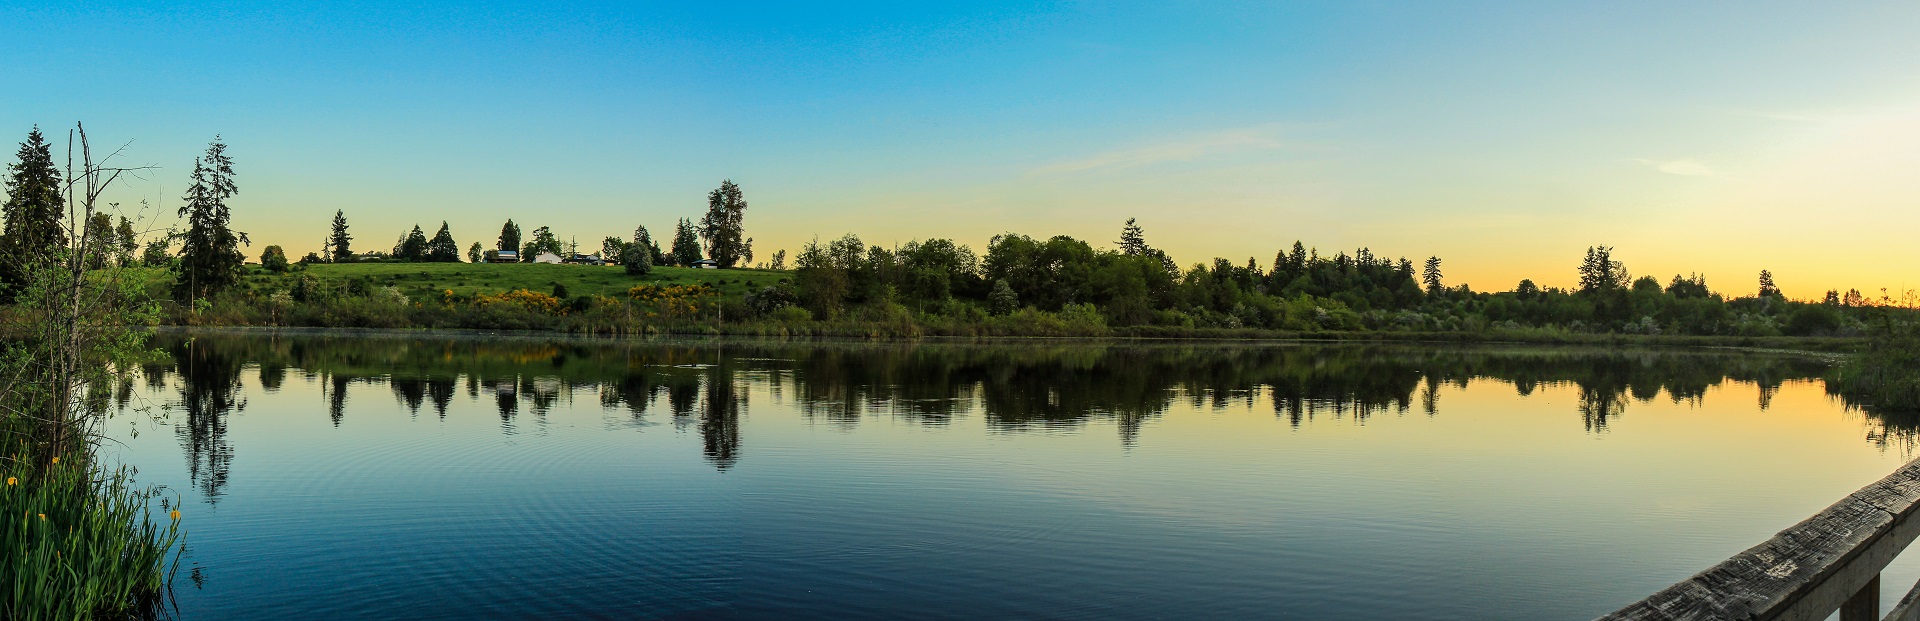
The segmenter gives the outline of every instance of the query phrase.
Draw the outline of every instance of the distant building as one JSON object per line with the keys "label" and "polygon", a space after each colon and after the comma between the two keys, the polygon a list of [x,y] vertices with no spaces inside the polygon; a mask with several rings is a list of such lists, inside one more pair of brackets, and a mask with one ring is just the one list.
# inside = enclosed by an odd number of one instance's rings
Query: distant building
{"label": "distant building", "polygon": [[706,269],[718,269],[719,265],[716,261],[709,259],[703,259],[692,262],[688,267]]}
{"label": "distant building", "polygon": [[542,251],[535,256],[533,262],[536,263],[559,264],[563,262],[562,258],[558,255],[552,252]]}
{"label": "distant building", "polygon": [[510,263],[515,263],[519,262],[519,256],[517,251],[506,250],[495,251],[495,258],[489,262]]}
{"label": "distant building", "polygon": [[597,255],[580,254],[576,253],[563,262],[573,264],[593,265],[598,266],[605,265],[605,262]]}

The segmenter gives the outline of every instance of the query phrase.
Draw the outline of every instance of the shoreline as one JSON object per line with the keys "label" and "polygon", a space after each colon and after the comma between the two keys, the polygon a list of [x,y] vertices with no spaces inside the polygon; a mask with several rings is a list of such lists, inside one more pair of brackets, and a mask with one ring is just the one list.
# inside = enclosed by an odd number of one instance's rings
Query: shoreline
{"label": "shoreline", "polygon": [[1270,331],[1227,330],[1166,336],[1121,333],[1102,335],[1047,336],[1037,335],[912,335],[878,334],[856,335],[825,333],[780,334],[713,332],[663,332],[636,334],[594,334],[541,330],[489,330],[465,328],[376,328],[292,326],[197,326],[165,324],[150,327],[155,334],[247,334],[373,338],[429,337],[460,340],[490,338],[521,340],[557,340],[610,343],[731,340],[781,342],[865,343],[1017,344],[1021,343],[1287,345],[1362,345],[1366,344],[1580,346],[1728,349],[1832,356],[1855,353],[1871,342],[1865,337],[1815,337],[1771,336],[1763,337],[1594,334],[1558,334],[1550,335],[1416,332],[1331,332],[1297,333]]}

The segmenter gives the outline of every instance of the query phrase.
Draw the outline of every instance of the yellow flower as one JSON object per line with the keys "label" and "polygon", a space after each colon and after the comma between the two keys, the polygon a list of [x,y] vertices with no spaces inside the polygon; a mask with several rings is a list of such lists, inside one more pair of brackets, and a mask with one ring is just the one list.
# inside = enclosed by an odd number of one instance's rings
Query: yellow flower
{"label": "yellow flower", "polygon": [[52,458],[52,464],[58,464],[60,460],[58,456]]}
{"label": "yellow flower", "polygon": [[44,520],[42,521],[46,520],[46,515],[43,513],[39,514],[38,515],[39,519]]}
{"label": "yellow flower", "polygon": [[180,511],[176,509],[170,512],[170,516],[172,520],[177,522],[180,518]]}
{"label": "yellow flower", "polygon": [[12,486],[16,485],[18,481],[16,477],[7,477],[7,485]]}

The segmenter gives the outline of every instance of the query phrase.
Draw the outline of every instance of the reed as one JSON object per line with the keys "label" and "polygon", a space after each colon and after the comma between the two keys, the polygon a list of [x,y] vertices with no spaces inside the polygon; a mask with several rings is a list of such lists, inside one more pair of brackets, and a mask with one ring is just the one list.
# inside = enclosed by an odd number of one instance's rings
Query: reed
{"label": "reed", "polygon": [[[0,488],[0,548],[8,552],[0,561],[0,618],[19,621],[101,619],[150,617],[158,608],[179,560],[177,544],[181,535],[178,506],[154,489],[136,486],[129,468],[106,470],[92,464],[81,454],[65,461],[36,464],[9,457],[4,463],[5,486]],[[155,503],[169,515],[154,517]]]}

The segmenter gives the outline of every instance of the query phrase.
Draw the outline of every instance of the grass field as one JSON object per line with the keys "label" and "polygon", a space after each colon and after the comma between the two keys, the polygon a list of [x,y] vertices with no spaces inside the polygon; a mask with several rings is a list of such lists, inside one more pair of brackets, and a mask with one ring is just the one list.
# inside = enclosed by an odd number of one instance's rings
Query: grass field
{"label": "grass field", "polygon": [[[523,263],[505,264],[437,263],[298,264],[284,274],[273,274],[256,265],[249,265],[242,286],[263,295],[292,288],[294,280],[304,275],[317,279],[340,281],[366,279],[376,286],[392,286],[414,299],[434,299],[451,289],[456,295],[495,294],[520,289],[551,294],[556,284],[564,286],[570,296],[591,295],[623,297],[628,289],[641,284],[674,285],[704,283],[717,287],[725,297],[733,298],[774,284],[787,277],[790,272],[767,270],[657,267],[645,277],[628,276],[622,267]],[[165,278],[164,272],[154,270],[153,278]]]}

